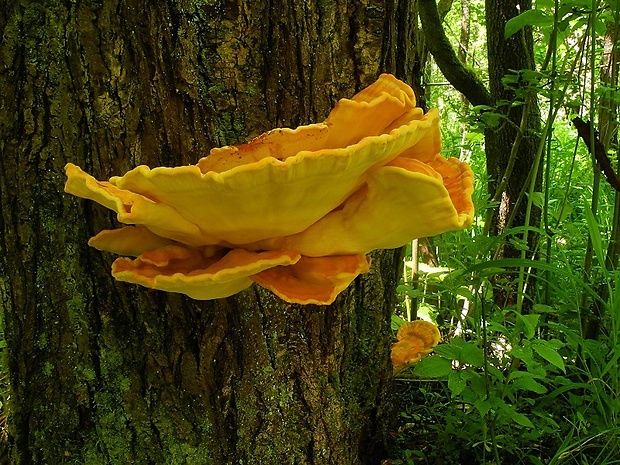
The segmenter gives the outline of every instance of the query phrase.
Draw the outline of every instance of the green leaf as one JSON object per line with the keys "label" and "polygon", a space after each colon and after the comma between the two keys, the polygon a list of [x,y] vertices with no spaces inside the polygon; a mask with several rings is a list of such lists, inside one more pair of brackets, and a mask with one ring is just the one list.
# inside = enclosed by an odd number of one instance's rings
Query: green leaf
{"label": "green leaf", "polygon": [[517,412],[511,411],[510,415],[509,413],[510,418],[518,424],[522,426],[530,428],[534,428],[534,426],[532,422],[523,414]]}
{"label": "green leaf", "polygon": [[514,407],[503,402],[499,406],[502,412],[503,413],[519,425],[530,428],[534,428],[533,424],[528,417],[523,414],[517,412]]}
{"label": "green leaf", "polygon": [[437,356],[431,356],[423,359],[416,365],[413,371],[413,374],[419,377],[426,378],[438,378],[447,376],[452,370],[452,364],[450,360]]}
{"label": "green leaf", "polygon": [[451,360],[458,360],[459,355],[459,351],[457,347],[451,343],[446,344],[440,344],[435,347],[433,351],[444,358]]}
{"label": "green leaf", "polygon": [[523,333],[527,339],[531,339],[534,337],[536,328],[538,324],[540,316],[539,314],[529,314],[527,315],[518,315],[518,319],[520,320],[523,325]]}
{"label": "green leaf", "polygon": [[481,417],[485,417],[491,408],[491,403],[483,399],[480,399],[473,403],[474,406],[478,411],[480,413]]}
{"label": "green leaf", "polygon": [[491,106],[485,105],[476,105],[478,106],[474,106],[471,110],[475,113],[483,111],[494,111],[495,109],[496,108]]}
{"label": "green leaf", "polygon": [[573,208],[570,204],[566,203],[565,203],[556,211],[552,212],[552,214],[554,218],[561,222],[564,222],[569,215],[573,212]]}
{"label": "green leaf", "polygon": [[587,221],[588,227],[593,248],[598,259],[601,264],[605,263],[605,256],[603,252],[602,241],[600,232],[597,221],[592,211],[590,206],[586,205],[584,209],[585,216]]}
{"label": "green leaf", "polygon": [[532,192],[530,199],[531,199],[533,204],[538,207],[541,208],[543,207],[545,202],[545,198],[544,193],[540,192]]}
{"label": "green leaf", "polygon": [[511,385],[513,390],[522,390],[531,391],[539,394],[543,394],[547,392],[547,388],[532,378],[522,377],[524,378],[519,378],[514,380]]}
{"label": "green leaf", "polygon": [[456,337],[449,342],[458,350],[457,360],[462,363],[479,368],[484,365],[484,353],[480,347],[474,342],[466,342],[464,338]]}
{"label": "green leaf", "polygon": [[557,340],[556,338],[545,341],[545,345],[555,350],[558,350],[564,347],[565,347],[566,344],[558,339]]}
{"label": "green leaf", "polygon": [[522,378],[534,378],[535,376],[534,374],[527,371],[512,371],[508,377],[509,381]]}
{"label": "green leaf", "polygon": [[533,350],[544,359],[564,372],[565,372],[565,366],[564,361],[559,353],[558,353],[551,347],[545,344],[545,341],[538,341],[538,343],[532,344]]}
{"label": "green leaf", "polygon": [[455,337],[447,344],[441,344],[434,348],[435,353],[451,360],[457,360],[464,364],[480,368],[484,365],[484,355],[482,349],[478,347],[476,343],[466,341],[460,337]]}
{"label": "green leaf", "polygon": [[520,238],[512,237],[507,241],[516,249],[522,251],[527,251],[529,250],[529,246],[527,242]]}
{"label": "green leaf", "polygon": [[463,392],[466,387],[466,381],[461,375],[462,372],[453,370],[448,374],[448,386],[453,396],[457,396]]}
{"label": "green leaf", "polygon": [[486,387],[485,380],[483,376],[476,376],[471,378],[470,382],[470,386],[471,390],[478,398],[485,399],[487,398],[487,392]]}
{"label": "green leaf", "polygon": [[392,314],[391,319],[391,329],[394,331],[398,330],[405,322],[405,320],[399,316],[394,314]]}
{"label": "green leaf", "polygon": [[534,464],[532,465],[544,465],[544,464],[539,458],[534,456],[535,455],[532,455],[528,456],[529,460]]}
{"label": "green leaf", "polygon": [[481,348],[479,348],[474,342],[469,342],[461,348],[459,359],[462,363],[474,366],[475,367],[482,367],[484,364],[484,354]]}
{"label": "green leaf", "polygon": [[614,354],[609,361],[604,367],[601,372],[601,376],[604,376],[611,371],[613,373],[617,373],[619,365],[618,361],[620,358],[620,346],[617,346],[610,352]]}
{"label": "green leaf", "polygon": [[515,17],[514,17],[507,21],[505,28],[504,38],[507,39],[509,38],[520,30],[527,26],[548,26],[553,24],[553,17],[543,11],[535,9],[527,10]]}
{"label": "green leaf", "polygon": [[487,126],[491,128],[497,127],[500,123],[500,122],[503,116],[498,113],[490,112],[485,112],[480,115],[480,117],[483,123]]}
{"label": "green leaf", "polygon": [[479,142],[483,140],[485,136],[481,133],[473,132],[467,132],[465,135],[465,139],[471,142]]}
{"label": "green leaf", "polygon": [[468,288],[464,286],[460,286],[456,291],[456,294],[458,298],[465,298],[469,300],[474,300],[476,297],[472,291]]}
{"label": "green leaf", "polygon": [[535,303],[533,306],[533,311],[537,313],[554,313],[558,311],[553,307],[548,305]]}
{"label": "green leaf", "polygon": [[514,346],[508,353],[512,356],[521,360],[529,367],[534,366],[535,362],[532,356],[532,352],[530,347]]}

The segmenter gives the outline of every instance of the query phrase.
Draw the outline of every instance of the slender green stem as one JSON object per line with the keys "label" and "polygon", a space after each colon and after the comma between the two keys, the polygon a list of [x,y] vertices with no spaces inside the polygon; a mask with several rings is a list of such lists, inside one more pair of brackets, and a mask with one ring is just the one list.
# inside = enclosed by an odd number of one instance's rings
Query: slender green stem
{"label": "slender green stem", "polygon": [[[492,395],[491,396],[489,365],[488,354],[491,349],[489,346],[487,330],[487,318],[486,303],[483,295],[480,296],[481,308],[481,324],[483,353],[484,367],[484,380],[486,400],[490,402]],[[495,425],[494,414],[490,410],[486,415],[488,422],[488,426],[491,437],[491,441],[493,446],[494,457],[497,464],[501,463],[500,460],[495,431]]]}
{"label": "slender green stem", "polygon": [[[598,0],[592,0],[592,8],[588,25],[590,34],[590,103],[589,101],[590,135],[591,145],[590,150],[592,162],[592,167],[594,175],[593,180],[591,204],[590,208],[594,217],[596,218],[598,209],[598,204],[600,189],[600,179],[601,173],[594,157],[596,140],[594,123],[596,115],[595,110],[596,103],[595,98],[596,41],[596,12],[598,5]],[[589,233],[584,263],[583,278],[585,282],[589,282],[593,263],[592,237]],[[586,315],[589,302],[587,294],[583,292],[581,302],[580,309],[583,315]],[[583,331],[587,328],[584,327],[585,321],[582,315],[582,337],[584,335]]]}
{"label": "slender green stem", "polygon": [[[551,155],[552,131],[547,136],[546,158],[545,171],[543,217],[544,229],[547,233],[546,240],[545,259],[546,263],[550,263],[551,259],[552,239],[549,226],[550,175],[551,167]],[[551,65],[551,81],[549,105],[550,108],[555,108],[555,89],[557,70],[557,37],[559,0],[555,0],[554,5],[554,23],[548,50],[551,51],[550,57]],[[550,284],[551,278],[549,270],[546,270],[544,284],[544,304],[548,305],[551,299],[551,289]],[[545,60],[545,66],[549,61],[549,53]]]}

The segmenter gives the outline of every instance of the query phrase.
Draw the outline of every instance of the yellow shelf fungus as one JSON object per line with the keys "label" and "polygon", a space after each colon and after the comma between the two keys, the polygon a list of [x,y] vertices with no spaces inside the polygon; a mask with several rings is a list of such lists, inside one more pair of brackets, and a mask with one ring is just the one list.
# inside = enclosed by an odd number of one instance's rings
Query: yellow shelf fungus
{"label": "yellow shelf fungus", "polygon": [[65,192],[97,202],[116,212],[118,221],[134,226],[99,233],[88,244],[102,250],[138,258],[118,258],[112,270],[116,279],[167,291],[184,293],[199,300],[230,296],[256,282],[290,302],[328,304],[359,274],[369,270],[366,254],[374,249],[399,247],[416,238],[469,226],[473,217],[473,174],[465,163],[439,156],[441,145],[437,110],[422,113],[409,86],[390,75],[381,75],[377,81],[351,98],[339,101],[325,122],[289,129],[274,129],[243,145],[215,148],[195,165],[170,168],[138,166],[124,175],[100,182],[71,163],[66,166],[67,181]]}
{"label": "yellow shelf fungus", "polygon": [[392,346],[391,357],[394,373],[398,373],[405,368],[418,362],[424,357],[430,353],[439,342],[441,338],[438,328],[433,324],[424,320],[417,320],[404,323],[399,329],[396,336],[397,342]]}

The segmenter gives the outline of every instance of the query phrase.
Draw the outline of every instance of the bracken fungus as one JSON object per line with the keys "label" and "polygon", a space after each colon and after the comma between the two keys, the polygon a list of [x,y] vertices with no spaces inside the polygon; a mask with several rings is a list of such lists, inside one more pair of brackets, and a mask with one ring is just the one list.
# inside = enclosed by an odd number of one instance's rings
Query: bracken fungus
{"label": "bracken fungus", "polygon": [[208,156],[189,166],[149,168],[143,165],[108,181],[98,181],[72,163],[67,164],[65,192],[97,202],[116,212],[119,221],[130,226],[100,232],[88,242],[97,249],[136,258],[119,257],[111,267],[115,279],[166,291],[183,293],[198,300],[227,297],[257,282],[291,303],[329,304],[359,274],[369,271],[370,261],[365,255],[374,249],[399,247],[413,239],[469,226],[473,217],[473,174],[465,162],[441,157],[438,111],[417,109],[412,88],[386,73],[373,84],[351,98],[339,101],[324,122],[291,129],[274,129],[245,144],[212,149]]}
{"label": "bracken fungus", "polygon": [[414,365],[431,352],[439,342],[441,338],[438,328],[433,324],[424,320],[417,320],[404,323],[399,329],[397,333],[397,342],[392,346],[391,353],[391,357],[394,373],[398,372],[409,366]]}

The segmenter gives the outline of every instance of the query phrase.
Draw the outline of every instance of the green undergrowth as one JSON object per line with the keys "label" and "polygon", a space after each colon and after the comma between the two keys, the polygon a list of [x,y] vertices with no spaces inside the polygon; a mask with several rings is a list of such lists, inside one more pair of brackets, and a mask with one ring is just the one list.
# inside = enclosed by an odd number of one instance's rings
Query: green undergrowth
{"label": "green undergrowth", "polygon": [[[600,282],[589,284],[582,279],[580,271],[572,268],[566,259],[552,264],[541,260],[502,259],[494,261],[476,262],[458,269],[425,267],[415,287],[409,284],[400,286],[403,298],[418,298],[417,316],[437,322],[444,338],[434,352],[396,380],[399,416],[395,434],[397,465],[420,463],[427,464],[609,464],[620,463],[620,272],[603,272],[606,300],[601,299]],[[516,305],[500,306],[495,300],[503,293],[503,287],[514,288],[520,266],[528,267],[530,277],[541,277],[549,270],[553,286],[552,300],[543,305],[541,295],[535,294],[521,312]],[[584,336],[581,295],[588,294],[602,315],[600,331],[594,338]],[[394,328],[401,323],[401,317],[394,316]],[[596,225],[592,224],[591,235],[599,234]]]}
{"label": "green undergrowth", "polygon": [[[460,95],[445,87],[430,96],[430,106],[438,106],[442,117],[443,154],[468,161],[476,175],[474,224],[467,230],[446,234],[414,245],[419,252],[419,263],[411,263],[411,247],[399,291],[402,302],[395,315],[394,327],[407,318],[424,318],[437,324],[443,338],[432,354],[395,380],[399,418],[394,430],[394,464],[620,465],[620,247],[620,192],[612,187],[619,168],[617,129],[620,99],[618,87],[618,38],[620,34],[620,3],[608,0],[536,0],[531,9],[510,20],[505,31],[507,38],[528,27],[533,30],[535,70],[512,70],[501,80],[506,88],[514,90],[514,99],[472,108],[464,104]],[[538,101],[540,122],[540,144],[526,184],[520,187],[526,214],[498,225],[498,196],[487,191],[485,136],[507,122],[507,108],[525,108],[531,99]],[[458,45],[462,6],[467,3],[474,19],[484,17],[485,3],[477,1],[455,1],[446,22]],[[484,57],[486,45],[483,25],[473,23],[470,56]],[[576,131],[574,121],[592,122],[591,136],[598,138],[599,148],[584,143],[584,134]],[[431,83],[446,81],[436,69],[429,74]],[[484,58],[478,58],[480,69],[488,68]],[[514,180],[507,168],[507,183]]]}

